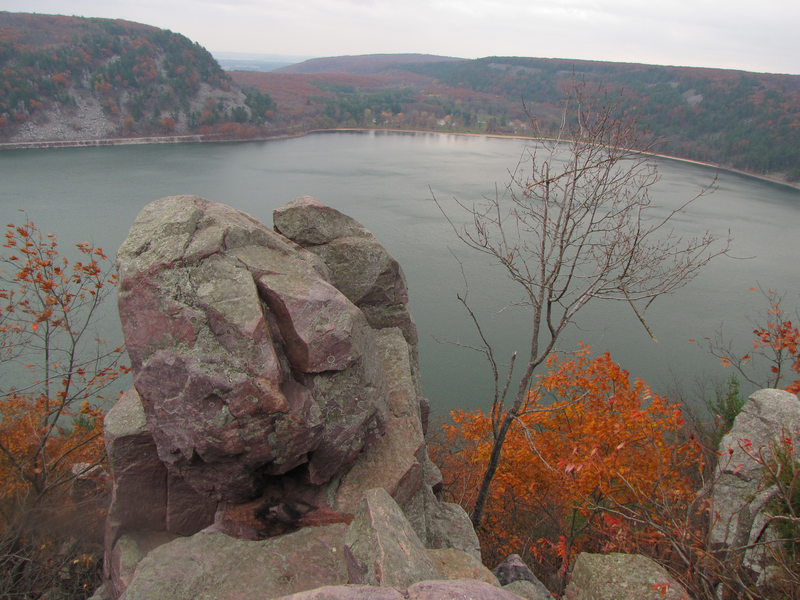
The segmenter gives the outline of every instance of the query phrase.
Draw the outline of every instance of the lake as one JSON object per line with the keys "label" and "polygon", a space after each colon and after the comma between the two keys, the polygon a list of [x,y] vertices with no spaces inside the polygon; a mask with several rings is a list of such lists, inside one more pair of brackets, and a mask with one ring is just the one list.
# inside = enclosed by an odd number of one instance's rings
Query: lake
{"label": "lake", "polygon": [[[241,209],[271,226],[271,211],[298,196],[309,195],[355,218],[371,230],[401,264],[409,282],[412,311],[419,329],[423,388],[438,415],[455,408],[487,408],[490,370],[478,354],[436,340],[476,344],[476,335],[455,296],[465,288],[454,252],[465,265],[473,304],[503,359],[529,347],[522,313],[499,310],[519,295],[493,267],[461,246],[431,198],[446,202],[455,197],[469,205],[502,189],[530,141],[453,135],[370,131],[317,133],[293,139],[256,142],[0,151],[0,212],[4,224],[24,220],[18,210],[23,208],[41,231],[56,233],[62,251],[79,242],[92,241],[113,255],[142,206],[159,197],[192,193]],[[797,233],[800,222],[800,191],[729,172],[720,172],[717,192],[696,202],[674,222],[682,234],[711,232],[724,238],[730,228],[733,238],[732,257],[719,257],[687,287],[654,303],[646,317],[659,341],[655,344],[626,304],[590,303],[559,345],[569,351],[585,340],[597,353],[609,349],[614,360],[659,391],[669,390],[676,379],[690,391],[695,382],[729,375],[714,359],[688,340],[712,334],[720,325],[743,353],[749,350],[753,326],[746,320],[764,308],[763,298],[749,289],[758,284],[786,293],[785,306],[793,309],[800,305],[800,262],[797,258]],[[657,204],[670,208],[696,195],[717,174],[713,168],[659,159],[660,180],[652,194]],[[113,311],[106,320],[104,336],[120,336]]]}

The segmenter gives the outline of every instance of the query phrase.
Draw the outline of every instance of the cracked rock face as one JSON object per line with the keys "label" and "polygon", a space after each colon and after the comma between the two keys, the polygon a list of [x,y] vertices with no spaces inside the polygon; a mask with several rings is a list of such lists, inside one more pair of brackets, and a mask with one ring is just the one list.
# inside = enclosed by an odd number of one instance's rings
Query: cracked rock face
{"label": "cracked rock face", "polygon": [[262,479],[299,469],[311,484],[324,484],[351,462],[364,447],[383,433],[388,413],[386,382],[377,356],[375,337],[363,313],[330,283],[328,268],[322,260],[244,213],[195,196],[177,196],[157,200],[143,209],[118,253],[120,315],[133,375],[161,461],[199,492],[219,501],[245,502],[260,494]]}

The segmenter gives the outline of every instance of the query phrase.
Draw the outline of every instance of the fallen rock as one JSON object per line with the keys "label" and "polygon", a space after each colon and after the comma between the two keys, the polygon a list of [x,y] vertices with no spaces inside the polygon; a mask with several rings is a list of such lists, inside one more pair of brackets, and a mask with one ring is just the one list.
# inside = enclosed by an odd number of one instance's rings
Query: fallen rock
{"label": "fallen rock", "polygon": [[123,534],[117,541],[110,554],[106,566],[108,573],[109,588],[113,591],[113,597],[118,597],[124,593],[132,580],[137,566],[151,551],[177,538],[175,534],[163,532],[135,532]]}
{"label": "fallen rock", "polygon": [[[719,447],[720,457],[717,469],[718,480],[714,487],[712,501],[710,541],[711,547],[721,551],[730,551],[761,541],[775,540],[779,537],[769,525],[764,513],[768,505],[780,493],[774,481],[764,481],[765,467],[755,458],[761,455],[764,461],[771,462],[774,444],[786,437],[795,438],[800,432],[800,402],[794,394],[778,389],[763,389],[751,395],[734,422],[733,428],[722,440]],[[746,551],[743,564],[760,574],[769,562],[770,549],[764,546]],[[794,447],[795,460],[800,460],[800,450]]]}
{"label": "fallen rock", "polygon": [[440,575],[440,579],[448,580],[461,579],[470,579],[484,582],[500,588],[500,583],[491,571],[473,556],[462,551],[451,548],[444,549],[429,549],[428,553]]}
{"label": "fallen rock", "polygon": [[308,196],[296,199],[273,212],[273,222],[276,231],[322,258],[329,270],[331,283],[362,311],[373,330],[396,326],[401,329],[406,340],[412,347],[412,371],[416,387],[420,396],[417,344],[417,330],[408,306],[408,290],[405,277],[399,264],[367,229],[353,219],[329,207]]}
{"label": "fallen rock", "polygon": [[502,587],[516,581],[527,581],[546,589],[536,577],[530,569],[524,562],[518,554],[511,554],[492,571],[499,581]]}
{"label": "fallen rock", "polygon": [[334,508],[342,512],[355,512],[364,493],[370,489],[380,487],[386,490],[401,506],[405,506],[423,486],[423,471],[420,458],[425,451],[425,443],[420,420],[418,396],[411,376],[410,357],[407,344],[398,328],[376,330],[375,336],[380,363],[388,381],[389,401],[388,425],[382,438],[364,452],[359,459],[344,476],[335,498]]}
{"label": "fallen rock", "polygon": [[601,598],[605,600],[688,600],[689,596],[681,585],[673,579],[663,567],[645,556],[615,553],[607,555],[580,553],[575,561],[565,592],[565,597],[569,600],[596,600]]}
{"label": "fallen rock", "polygon": [[348,529],[345,544],[345,552],[350,583],[387,587],[405,588],[416,582],[438,578],[439,574],[433,562],[400,508],[384,489],[378,488],[365,492],[355,518]]}
{"label": "fallen rock", "polygon": [[553,595],[541,584],[537,585],[527,580],[518,580],[503,586],[503,589],[515,594],[524,600],[553,600]]}
{"label": "fallen rock", "polygon": [[443,581],[436,580],[419,582],[409,587],[407,591],[409,600],[519,600],[519,597],[512,593],[484,582],[467,579]]}
{"label": "fallen rock", "polygon": [[343,585],[347,583],[347,569],[344,558],[344,537],[348,528],[343,523],[324,527],[303,529],[295,533],[263,541],[238,540],[214,531],[212,527],[190,537],[179,538],[152,551],[139,564],[125,594],[126,600],[195,600],[205,598],[220,600],[266,600],[331,585]]}
{"label": "fallen rock", "polygon": [[405,600],[404,596],[399,592],[393,588],[378,588],[366,585],[344,585],[342,586],[327,586],[304,592],[283,597],[279,600]]}
{"label": "fallen rock", "polygon": [[467,513],[459,504],[428,501],[425,508],[428,513],[427,520],[430,538],[430,543],[433,548],[454,548],[466,552],[481,561],[480,543]]}

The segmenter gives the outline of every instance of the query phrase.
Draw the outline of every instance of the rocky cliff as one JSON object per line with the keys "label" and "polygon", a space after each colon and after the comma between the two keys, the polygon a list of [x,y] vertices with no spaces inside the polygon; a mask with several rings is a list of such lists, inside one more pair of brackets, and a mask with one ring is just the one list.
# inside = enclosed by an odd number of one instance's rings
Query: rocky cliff
{"label": "rocky cliff", "polygon": [[143,209],[118,253],[120,316],[132,367],[134,386],[105,417],[106,445],[114,483],[106,531],[107,593],[113,598],[236,598],[275,598],[327,586],[349,585],[408,589],[422,581],[466,578],[460,585],[475,597],[512,597],[481,564],[478,540],[462,508],[439,501],[440,475],[428,458],[424,439],[428,406],[420,391],[415,326],[408,308],[407,286],[401,268],[367,229],[352,219],[306,196],[274,211],[274,231],[242,212],[191,195],[159,199]]}

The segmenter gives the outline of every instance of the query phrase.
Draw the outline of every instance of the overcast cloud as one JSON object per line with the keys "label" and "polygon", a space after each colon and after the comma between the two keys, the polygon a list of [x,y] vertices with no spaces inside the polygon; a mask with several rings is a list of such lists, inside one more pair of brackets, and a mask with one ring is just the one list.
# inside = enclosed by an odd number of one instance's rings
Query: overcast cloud
{"label": "overcast cloud", "polygon": [[568,58],[738,69],[752,71],[800,74],[800,3],[795,0],[660,0],[215,0],[0,0],[0,10],[117,18],[149,24],[182,33],[212,51],[315,56],[330,56],[381,53],[424,53],[471,58],[495,55]]}

